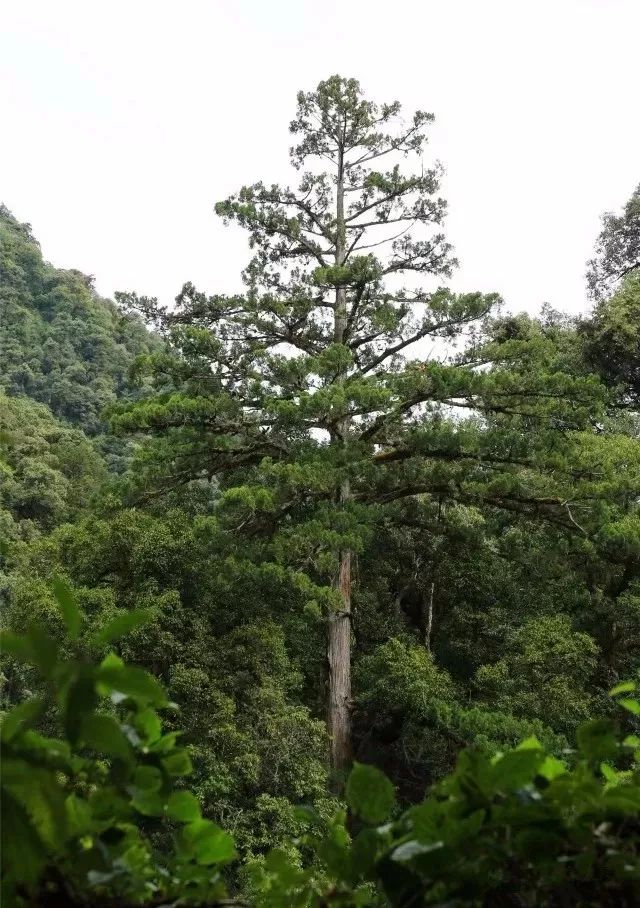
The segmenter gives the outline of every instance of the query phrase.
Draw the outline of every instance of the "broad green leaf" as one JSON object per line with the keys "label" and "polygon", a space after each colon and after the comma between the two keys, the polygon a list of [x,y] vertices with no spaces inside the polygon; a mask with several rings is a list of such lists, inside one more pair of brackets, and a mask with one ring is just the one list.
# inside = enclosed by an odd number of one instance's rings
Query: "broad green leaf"
{"label": "broad green leaf", "polygon": [[409,810],[408,815],[411,821],[411,825],[415,836],[422,841],[430,841],[437,838],[442,811],[439,804],[436,800],[427,800]]}
{"label": "broad green leaf", "polygon": [[95,689],[94,677],[90,672],[85,670],[73,681],[66,692],[64,707],[64,715],[65,729],[71,742],[75,743],[81,731],[83,723],[88,715],[92,713],[98,701]]}
{"label": "broad green leaf", "polygon": [[133,786],[137,789],[147,792],[152,792],[159,791],[162,785],[162,774],[160,770],[154,766],[143,765],[136,768],[133,779]]}
{"label": "broad green leaf", "polygon": [[177,731],[173,732],[170,732],[164,735],[152,744],[149,747],[149,751],[153,753],[168,753],[174,749],[178,738],[179,738],[182,732]]}
{"label": "broad green leaf", "polygon": [[137,730],[146,744],[152,744],[156,742],[160,739],[162,727],[161,720],[153,708],[147,708],[138,713],[135,717],[134,722]]}
{"label": "broad green leaf", "polygon": [[132,750],[118,722],[114,717],[104,714],[94,714],[86,717],[82,723],[80,735],[82,740],[86,746],[98,752],[121,758],[127,761],[132,760]]}
{"label": "broad green leaf", "polygon": [[540,751],[543,749],[540,742],[536,736],[530,736],[522,741],[515,749],[519,751],[522,750],[536,750]]}
{"label": "broad green leaf", "polygon": [[632,681],[625,681],[619,683],[612,688],[609,692],[609,696],[613,697],[619,695],[617,694],[632,692],[636,690],[636,683]]}
{"label": "broad green leaf", "polygon": [[89,803],[76,795],[72,793],[66,798],[65,807],[69,829],[70,833],[74,836],[81,836],[91,828],[92,820],[92,812]]}
{"label": "broad green leaf", "polygon": [[58,645],[54,638],[49,635],[39,624],[32,623],[27,630],[27,637],[30,644],[33,656],[33,660],[45,678],[49,678],[53,670],[56,665],[58,656]]}
{"label": "broad green leaf", "polygon": [[[47,860],[48,856],[42,840],[38,834],[24,806],[6,790],[2,791],[2,822],[0,826],[0,841],[4,881],[17,882],[21,884],[34,885],[38,880]],[[2,898],[2,904],[11,905],[7,898]]]}
{"label": "broad green leaf", "polygon": [[166,704],[166,696],[162,687],[155,678],[142,669],[128,666],[103,665],[97,670],[97,679],[101,687],[113,693],[117,693],[146,705],[150,704],[160,706]]}
{"label": "broad green leaf", "polygon": [[347,782],[345,794],[346,800],[351,809],[365,821],[374,824],[383,822],[390,814],[395,804],[395,792],[392,783],[380,770],[370,765],[355,763]]}
{"label": "broad green leaf", "polygon": [[640,786],[631,784],[620,783],[610,787],[604,793],[602,798],[606,806],[613,809],[627,814],[631,817],[635,819],[640,815]]}
{"label": "broad green leaf", "polygon": [[516,790],[532,782],[545,759],[545,755],[542,750],[531,747],[509,751],[501,756],[493,765],[494,785],[497,790]]}
{"label": "broad green leaf", "polygon": [[325,836],[318,844],[317,849],[319,858],[333,877],[346,883],[352,881],[354,874],[354,868],[348,834],[343,827],[343,836],[335,836],[336,829],[332,830],[333,835]]}
{"label": "broad green leaf", "polygon": [[125,663],[115,652],[109,652],[104,658],[100,664],[100,668],[124,667]]}
{"label": "broad green leaf", "polygon": [[168,816],[181,822],[192,822],[201,818],[201,814],[200,805],[197,798],[190,791],[176,791],[171,794],[168,801],[166,809]]}
{"label": "broad green leaf", "polygon": [[629,712],[630,712],[634,715],[640,716],[640,701],[630,698],[621,698],[616,702],[621,706]]}
{"label": "broad green leaf", "polygon": [[550,781],[567,772],[567,767],[564,762],[548,754],[538,769],[538,774]]}
{"label": "broad green leaf", "polygon": [[170,754],[162,759],[162,763],[165,769],[170,776],[178,777],[190,774],[193,770],[191,759],[188,752],[182,748]]}
{"label": "broad green leaf", "polygon": [[23,807],[39,837],[53,852],[61,849],[65,841],[67,833],[66,812],[64,802],[64,791],[58,782],[55,772],[28,764],[23,760],[3,757],[2,766],[2,785]]}
{"label": "broad green leaf", "polygon": [[59,577],[53,581],[53,591],[65,624],[69,638],[74,641],[79,636],[82,620],[82,616],[74,595],[67,581]]}
{"label": "broad green leaf", "polygon": [[130,806],[130,802],[112,787],[100,787],[93,790],[88,798],[93,814],[97,819],[111,821],[114,819],[127,819],[131,813]]}
{"label": "broad green leaf", "polygon": [[164,813],[165,803],[163,797],[156,791],[147,791],[139,790],[132,799],[131,804],[138,812],[146,816],[161,817]]}
{"label": "broad green leaf", "polygon": [[596,719],[582,724],[577,730],[577,740],[581,752],[588,760],[600,763],[614,757],[617,753],[618,747],[615,732],[615,727],[609,719]]}
{"label": "broad green leaf", "polygon": [[15,735],[20,733],[34,724],[41,714],[44,708],[44,702],[42,698],[34,698],[27,700],[15,707],[3,717],[0,729],[0,736],[3,741],[10,741]]}
{"label": "broad green leaf", "polygon": [[234,838],[214,823],[208,820],[197,820],[184,827],[183,835],[184,839],[191,847],[198,864],[209,866],[213,864],[227,863],[236,856]]}
{"label": "broad green leaf", "polygon": [[613,767],[608,764],[604,762],[600,764],[600,770],[604,778],[610,783],[618,781],[619,774]]}
{"label": "broad green leaf", "polygon": [[153,614],[150,610],[140,609],[121,614],[112,620],[102,629],[92,635],[92,642],[97,645],[102,645],[119,639],[131,631],[148,623],[152,620]]}
{"label": "broad green leaf", "polygon": [[20,745],[28,751],[34,752],[40,752],[47,757],[51,757],[57,762],[61,761],[66,762],[71,757],[71,749],[67,741],[54,738],[45,737],[29,728],[21,734]]}
{"label": "broad green leaf", "polygon": [[356,878],[371,871],[383,848],[387,843],[387,839],[378,829],[371,827],[365,827],[356,835],[350,850],[350,862],[352,871]]}

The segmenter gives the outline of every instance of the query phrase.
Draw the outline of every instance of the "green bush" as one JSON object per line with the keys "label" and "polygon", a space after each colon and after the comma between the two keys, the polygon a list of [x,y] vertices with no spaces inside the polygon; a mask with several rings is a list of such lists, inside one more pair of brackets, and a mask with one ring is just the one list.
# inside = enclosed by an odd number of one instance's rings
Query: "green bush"
{"label": "green bush", "polygon": [[[287,845],[230,870],[237,856],[233,837],[202,815],[198,798],[181,784],[192,768],[188,751],[178,745],[179,732],[163,733],[159,710],[173,709],[158,681],[110,653],[98,664],[63,654],[54,638],[34,623],[21,636],[5,630],[1,641],[6,656],[34,667],[43,679],[44,696],[28,698],[5,715],[2,724],[2,892],[5,906],[254,905],[258,908],[289,906],[461,906],[559,906],[634,906],[640,899],[640,736],[622,731],[625,713],[637,726],[640,709],[634,681],[619,684],[611,693],[621,710],[620,721],[597,718],[578,727],[576,748],[560,759],[548,754],[535,736],[495,756],[471,749],[461,751],[455,770],[436,785],[424,802],[400,813],[392,783],[375,767],[356,763],[346,783],[344,809],[322,813],[302,806],[290,820],[300,831]],[[74,651],[83,619],[68,587],[58,582],[54,592],[66,629],[65,653]],[[95,634],[97,644],[111,643],[150,619],[147,611],[121,614]],[[45,737],[34,728],[53,703],[60,726],[60,738]],[[266,825],[276,822],[282,807],[275,801],[262,805]],[[243,896],[228,898],[225,880],[242,880]]]}

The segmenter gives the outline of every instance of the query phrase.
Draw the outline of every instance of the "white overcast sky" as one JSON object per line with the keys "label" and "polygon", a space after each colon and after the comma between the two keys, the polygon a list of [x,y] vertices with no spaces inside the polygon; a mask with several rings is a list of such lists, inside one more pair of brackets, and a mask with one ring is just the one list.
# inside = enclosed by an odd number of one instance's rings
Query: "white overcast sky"
{"label": "white overcast sky", "polygon": [[247,260],[246,240],[239,228],[224,228],[213,213],[213,203],[248,182],[288,179],[288,123],[294,112],[296,91],[336,72],[358,78],[370,97],[433,111],[437,116],[428,153],[441,160],[448,171],[443,189],[451,205],[447,231],[462,264],[452,284],[458,289],[498,290],[510,309],[536,310],[545,301],[572,313],[586,309],[583,274],[604,210],[620,208],[640,179],[640,0],[270,0],[93,0],[3,0],[0,4],[0,197],[19,219],[30,222],[48,260],[95,275],[100,293],[129,288],[170,301],[186,279],[211,292],[237,290],[239,272]]}

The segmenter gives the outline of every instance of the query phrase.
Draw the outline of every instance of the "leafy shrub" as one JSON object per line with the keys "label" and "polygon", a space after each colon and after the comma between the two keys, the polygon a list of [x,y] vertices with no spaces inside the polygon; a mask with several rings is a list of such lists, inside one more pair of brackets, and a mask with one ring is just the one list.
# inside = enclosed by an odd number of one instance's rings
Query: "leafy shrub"
{"label": "leafy shrub", "polygon": [[[202,818],[198,799],[191,793],[176,786],[191,770],[190,754],[178,744],[178,732],[163,733],[158,709],[171,707],[160,684],[144,670],[126,665],[112,653],[99,664],[62,657],[55,639],[35,623],[21,636],[5,631],[1,639],[4,653],[36,667],[46,684],[47,695],[26,700],[5,715],[2,725],[2,831],[3,905],[52,904],[63,897],[66,905],[142,903],[180,896],[194,902],[215,901],[225,895],[220,869],[236,856],[233,838],[211,821]],[[55,594],[71,641],[78,639],[82,617],[67,587],[59,583]],[[145,621],[147,613],[132,612],[117,617],[98,633],[96,643],[111,642]],[[47,700],[55,701],[63,737],[47,739],[33,728],[47,707]],[[154,844],[173,831],[173,849],[163,853]]]}
{"label": "leafy shrub", "polygon": [[[254,905],[258,908],[342,906],[455,906],[473,908],[488,906],[623,906],[637,905],[640,898],[640,736],[624,733],[612,719],[591,720],[578,728],[576,751],[567,751],[564,761],[548,754],[535,736],[495,756],[471,748],[461,752],[455,770],[436,785],[424,802],[400,813],[393,785],[378,768],[357,763],[347,780],[344,810],[319,812],[299,807],[294,818],[300,833],[262,859],[253,857],[238,875],[251,902],[226,898],[225,870],[237,856],[232,836],[202,815],[199,800],[180,783],[191,770],[190,754],[178,744],[179,732],[164,733],[158,710],[173,708],[158,681],[110,653],[99,664],[63,655],[56,640],[34,623],[22,636],[4,631],[1,645],[8,656],[35,667],[45,682],[45,695],[27,699],[4,716],[2,727],[2,892],[5,906],[56,905]],[[82,617],[68,587],[58,582],[54,593],[67,630],[66,653],[79,638]],[[112,642],[150,619],[146,611],[122,613],[94,634],[96,645]],[[611,692],[634,725],[640,715],[635,682],[625,682]],[[55,703],[61,738],[45,737],[34,728],[50,703]],[[275,801],[261,805],[266,823],[276,823],[282,807]]]}

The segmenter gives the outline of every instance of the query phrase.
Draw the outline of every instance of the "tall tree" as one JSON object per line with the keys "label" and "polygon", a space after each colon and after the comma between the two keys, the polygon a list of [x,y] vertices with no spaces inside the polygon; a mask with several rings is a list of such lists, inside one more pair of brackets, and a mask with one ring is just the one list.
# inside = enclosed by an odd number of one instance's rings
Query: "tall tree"
{"label": "tall tree", "polygon": [[607,384],[615,385],[618,391],[618,403],[637,409],[640,402],[640,183],[627,202],[621,215],[607,213],[602,217],[603,227],[597,240],[593,258],[588,262],[587,281],[591,296],[596,302],[594,313],[579,326],[585,341],[585,353],[589,365],[599,373]]}
{"label": "tall tree", "polygon": [[[332,766],[341,773],[351,757],[352,557],[385,505],[411,495],[455,496],[465,482],[468,499],[504,465],[531,467],[537,446],[519,430],[510,434],[479,419],[466,424],[446,418],[451,411],[479,414],[516,411],[523,422],[543,419],[565,430],[580,425],[588,409],[580,383],[556,368],[543,374],[486,372],[484,354],[447,359],[447,339],[464,343],[465,335],[497,302],[496,295],[456,294],[436,285],[456,264],[440,229],[447,205],[439,195],[439,167],[426,168],[421,159],[431,115],[420,111],[405,122],[398,103],[378,105],[365,99],[357,82],[336,76],[320,83],[315,93],[299,93],[291,161],[302,174],[297,189],[255,183],[215,206],[220,216],[247,229],[254,254],[244,274],[247,288],[245,295],[207,297],[186,284],[171,312],[133,294],[120,296],[122,303],[142,310],[169,332],[173,353],[149,359],[163,391],[155,400],[122,408],[115,421],[121,428],[159,433],[148,473],[164,490],[203,475],[216,476],[223,491],[219,512],[233,515],[235,532],[281,527],[272,555],[295,561],[318,575],[331,576],[335,593],[328,617],[328,715]],[[513,478],[499,490],[503,502],[517,484]],[[563,418],[567,396],[573,397],[570,426]],[[411,363],[407,357],[418,342],[421,358]],[[545,496],[535,487],[524,507]]]}
{"label": "tall tree", "polygon": [[611,294],[626,276],[640,269],[640,183],[626,203],[622,213],[618,215],[612,212],[605,213],[602,218],[602,229],[597,240],[593,258],[587,264],[587,283],[591,297],[599,303]]}

